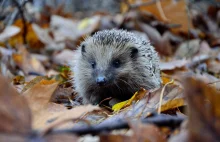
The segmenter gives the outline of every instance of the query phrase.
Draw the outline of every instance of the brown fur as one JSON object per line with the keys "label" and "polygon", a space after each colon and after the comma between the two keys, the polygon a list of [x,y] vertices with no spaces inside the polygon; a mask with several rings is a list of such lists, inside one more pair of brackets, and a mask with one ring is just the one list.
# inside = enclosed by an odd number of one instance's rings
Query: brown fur
{"label": "brown fur", "polygon": [[[145,41],[133,33],[122,30],[105,30],[96,33],[92,37],[88,37],[81,45],[76,52],[75,58],[76,56],[75,63],[71,64],[71,68],[74,73],[73,80],[74,78],[74,85],[76,90],[83,99],[85,103],[89,103],[96,104],[108,97],[116,98],[122,100],[128,99],[132,96],[134,92],[139,90],[141,86],[147,89],[151,89],[161,86],[160,71],[158,63],[159,62],[159,58],[153,47],[150,45],[149,41]],[[95,78],[101,74],[108,78],[108,83],[104,86],[97,86]],[[116,68],[112,62],[116,59],[120,60],[120,66]],[[135,47],[139,51],[133,55],[132,52]],[[95,63],[95,68],[92,67],[92,63]]]}

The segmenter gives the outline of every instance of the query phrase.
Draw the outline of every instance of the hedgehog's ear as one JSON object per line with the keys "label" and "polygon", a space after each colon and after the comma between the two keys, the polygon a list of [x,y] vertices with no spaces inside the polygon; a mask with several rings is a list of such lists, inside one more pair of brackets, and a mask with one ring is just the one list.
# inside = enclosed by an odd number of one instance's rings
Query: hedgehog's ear
{"label": "hedgehog's ear", "polygon": [[137,53],[138,53],[138,49],[134,47],[132,47],[131,50],[130,57],[132,58],[136,57]]}
{"label": "hedgehog's ear", "polygon": [[83,43],[81,46],[81,53],[84,54],[86,52],[85,47],[85,45]]}

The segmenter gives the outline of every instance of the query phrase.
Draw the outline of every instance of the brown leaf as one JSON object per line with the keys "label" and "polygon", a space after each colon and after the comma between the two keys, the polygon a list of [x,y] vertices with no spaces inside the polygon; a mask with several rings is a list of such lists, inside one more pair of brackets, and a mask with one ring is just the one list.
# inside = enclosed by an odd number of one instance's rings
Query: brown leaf
{"label": "brown leaf", "polygon": [[0,98],[0,105],[1,103],[0,110],[0,132],[3,133],[11,133],[22,134],[26,134],[31,131],[31,119],[30,110],[26,101],[24,98],[25,97],[19,96],[19,95],[9,84],[1,75],[0,77],[0,91],[1,89]]}
{"label": "brown leaf", "polygon": [[179,47],[175,54],[175,57],[180,58],[189,57],[193,57],[195,54],[199,52],[200,46],[200,40],[198,39],[194,39],[194,40],[183,42]]}
{"label": "brown leaf", "polygon": [[189,108],[189,129],[190,141],[199,141],[203,142],[208,141],[218,141],[220,138],[220,93],[216,91],[216,89],[209,86],[203,82],[201,81],[196,80],[192,78],[187,78],[185,81],[185,96],[187,97]]}
{"label": "brown leaf", "polygon": [[150,124],[136,123],[132,123],[130,124],[132,129],[133,129],[134,133],[133,137],[135,138],[135,141],[140,141],[157,142],[165,142],[166,140],[166,136],[162,133],[160,132],[159,128],[155,126]]}
{"label": "brown leaf", "polygon": [[36,77],[26,84],[22,90],[21,93],[25,92],[27,90],[32,87],[36,84],[40,82],[42,80],[47,78],[44,76],[38,76]]}
{"label": "brown leaf", "polygon": [[[43,46],[44,48],[44,45],[38,38],[33,30],[32,25],[32,23],[30,23],[26,22],[26,26],[27,30],[26,33],[26,37],[28,44],[29,47],[36,50],[37,48],[38,50],[41,49]],[[9,39],[9,43],[12,47],[16,47],[19,44],[24,44],[23,41],[24,32],[25,32],[23,27],[23,23],[21,18],[20,18],[14,22],[14,25],[20,28],[21,30],[18,34]]]}
{"label": "brown leaf", "polygon": [[136,139],[135,138],[130,136],[121,135],[117,134],[119,135],[113,134],[103,134],[101,135],[100,136],[100,142],[136,142]]}
{"label": "brown leaf", "polygon": [[13,59],[17,66],[19,66],[27,75],[30,72],[36,72],[41,74],[45,74],[45,69],[41,62],[35,58],[32,57],[25,47],[25,46],[20,45],[19,47],[18,45],[18,51],[19,49],[18,53],[15,53],[12,55]]}
{"label": "brown leaf", "polygon": [[[58,104],[51,102],[51,97],[56,89],[58,85],[58,82],[51,81],[43,79],[32,87],[23,93],[29,104],[32,111],[33,121],[33,128],[36,129],[41,129],[50,127],[67,119],[76,118],[77,118],[83,114],[84,114],[93,110],[98,109],[98,107],[89,105],[87,106],[82,106],[76,107],[70,110],[67,109],[64,105]],[[70,123],[64,123],[66,124],[62,127],[70,127],[74,124],[72,122]]]}
{"label": "brown leaf", "polygon": [[72,134],[49,134],[51,135],[47,135],[43,138],[47,141],[45,142],[65,142],[63,141],[68,142],[76,142],[78,139],[78,137]]}
{"label": "brown leaf", "polygon": [[0,132],[0,140],[3,142],[27,142],[27,140],[23,135],[13,134],[6,134],[8,133],[2,134]]}
{"label": "brown leaf", "polygon": [[[168,22],[179,24],[182,25],[180,26],[182,27],[173,29],[174,32],[183,32],[187,33],[188,31],[188,25],[189,23],[191,28],[191,22],[188,21],[188,18],[186,10],[186,2],[184,0],[178,1],[166,0],[164,1],[160,1],[163,12],[164,14],[167,18]],[[145,10],[152,13],[155,16],[159,19],[167,22],[163,17],[160,11],[161,9],[159,9],[156,3],[155,4],[144,6],[141,7],[141,10]]]}

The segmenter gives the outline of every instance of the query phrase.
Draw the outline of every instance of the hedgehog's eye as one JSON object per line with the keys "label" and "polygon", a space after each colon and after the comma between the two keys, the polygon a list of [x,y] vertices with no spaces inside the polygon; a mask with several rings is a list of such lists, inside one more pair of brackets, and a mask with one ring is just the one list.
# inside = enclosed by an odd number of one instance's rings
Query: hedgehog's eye
{"label": "hedgehog's eye", "polygon": [[132,47],[131,50],[131,55],[130,53],[131,58],[134,58],[138,52],[138,49],[134,47]]}
{"label": "hedgehog's eye", "polygon": [[113,59],[112,65],[116,68],[120,67],[121,63],[119,59],[115,59],[114,61]]}
{"label": "hedgehog's eye", "polygon": [[81,51],[82,53],[87,51],[85,51],[85,47],[84,43],[81,47]]}
{"label": "hedgehog's eye", "polygon": [[90,63],[92,64],[91,65],[93,69],[96,67],[96,62],[94,61]]}

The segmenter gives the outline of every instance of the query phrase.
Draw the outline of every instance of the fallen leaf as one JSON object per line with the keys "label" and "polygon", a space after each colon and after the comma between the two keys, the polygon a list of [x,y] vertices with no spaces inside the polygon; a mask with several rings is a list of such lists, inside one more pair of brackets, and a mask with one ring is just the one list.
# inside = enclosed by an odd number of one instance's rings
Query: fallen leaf
{"label": "fallen leaf", "polygon": [[[54,40],[57,42],[63,41],[67,39],[70,39],[75,40],[84,35],[86,35],[92,33],[98,26],[100,21],[100,17],[99,16],[95,16],[88,18],[82,19],[81,21],[73,20],[65,18],[55,15],[54,14],[51,18],[51,22],[50,25],[51,31],[52,31],[54,36]],[[64,25],[66,26],[63,26]]]}
{"label": "fallen leaf", "polygon": [[153,125],[149,124],[145,124],[138,122],[140,123],[131,123],[130,126],[133,131],[134,131],[134,135],[133,136],[135,139],[135,141],[141,141],[158,142],[165,142],[166,140],[166,136],[161,132],[159,128]]}
{"label": "fallen leaf", "polygon": [[114,142],[112,141],[117,142],[124,142],[122,141],[126,142],[124,141],[129,142],[134,142],[137,140],[133,137],[128,136],[117,134],[119,135],[115,134],[103,134],[99,136],[100,138],[100,142]]}
{"label": "fallen leaf", "polygon": [[[172,22],[170,23],[180,24],[181,26],[182,27],[178,28],[171,29],[175,32],[183,32],[187,33],[188,31],[188,24],[191,28],[191,23],[188,19],[188,17],[186,9],[186,3],[184,0],[178,1],[167,0],[165,1],[160,1],[161,7],[160,9],[157,4],[157,2],[151,5],[145,6],[140,7],[141,10],[145,10],[152,13],[154,15],[159,19],[166,22]],[[162,15],[161,15],[163,12],[164,14],[167,19],[164,19]],[[161,8],[164,11],[162,12],[161,13]]]}
{"label": "fallen leaf", "polygon": [[0,91],[1,89],[0,98],[0,105],[1,103],[0,110],[0,122],[1,120],[0,127],[0,133],[4,133],[9,135],[12,134],[23,135],[29,133],[31,130],[31,119],[30,110],[27,102],[24,98],[24,97],[19,95],[9,84],[1,75],[0,78]]}
{"label": "fallen leaf", "polygon": [[59,50],[64,49],[65,45],[65,43],[55,41],[52,37],[51,38],[49,31],[50,33],[49,29],[42,28],[39,26],[35,24],[33,24],[32,27],[33,29],[40,41],[44,43],[46,47],[44,47],[48,50]]}
{"label": "fallen leaf", "polygon": [[180,68],[185,67],[185,65],[189,62],[185,59],[181,59],[183,60],[175,60],[167,62],[160,62],[160,64],[159,65],[161,70],[172,70],[176,68]]}
{"label": "fallen leaf", "polygon": [[[77,118],[84,114],[93,110],[98,109],[98,107],[96,106],[81,106],[68,110],[64,105],[58,104],[51,102],[51,98],[58,85],[58,82],[54,82],[53,80],[45,80],[43,79],[32,87],[30,88],[22,94],[27,100],[32,111],[33,122],[32,125],[34,129],[44,129],[50,127],[67,119],[73,118]],[[74,124],[70,122],[71,123],[66,123],[63,127],[68,128],[66,127],[70,127]]]}
{"label": "fallen leaf", "polygon": [[116,104],[112,106],[112,110],[115,112],[121,110],[121,109],[131,105],[132,103],[137,101],[141,99],[145,95],[147,91],[146,90],[142,88],[140,91],[135,92],[135,93],[130,99]]}
{"label": "fallen leaf", "polygon": [[45,74],[45,72],[46,72],[44,67],[41,62],[37,60],[38,59],[32,57],[30,53],[29,53],[25,47],[25,46],[20,45],[18,48],[18,53],[14,53],[12,56],[13,60],[17,66],[19,66],[25,73],[26,74],[30,73],[31,72],[35,72],[41,74]]}
{"label": "fallen leaf", "polygon": [[20,32],[20,28],[16,26],[8,26],[3,30],[4,31],[0,33],[0,42],[4,42],[11,37],[19,33]]}
{"label": "fallen leaf", "polygon": [[53,54],[55,55],[52,57],[54,62],[61,65],[67,65],[69,62],[74,60],[74,56],[75,52],[71,50],[67,49],[62,50],[60,53],[57,54]]}
{"label": "fallen leaf", "polygon": [[185,95],[187,99],[189,108],[189,125],[188,123],[189,129],[189,135],[190,141],[199,141],[203,142],[208,141],[218,141],[220,138],[220,102],[219,104],[220,99],[220,95],[218,91],[217,92],[215,88],[209,86],[203,82],[192,78],[189,78],[185,79]]}
{"label": "fallen leaf", "polygon": [[[44,48],[44,44],[39,40],[37,35],[35,33],[32,27],[32,23],[30,23],[26,22],[26,30],[27,28],[26,34],[26,38],[28,46],[32,49],[37,50],[42,49],[43,46]],[[9,39],[9,44],[13,47],[15,47],[20,44],[25,44],[23,43],[24,33],[23,23],[20,17],[19,19],[18,19],[14,22],[14,26],[16,26],[20,28],[21,30],[18,34],[14,36]]]}
{"label": "fallen leaf", "polygon": [[22,90],[21,93],[25,92],[27,90],[32,87],[39,82],[44,79],[46,79],[46,77],[44,76],[38,76],[36,77],[26,84]]}
{"label": "fallen leaf", "polygon": [[178,99],[173,99],[167,102],[161,106],[161,110],[162,112],[172,109],[180,107],[186,105],[185,100],[182,98],[176,98]]}
{"label": "fallen leaf", "polygon": [[24,76],[15,76],[13,79],[13,84],[16,85],[24,84],[25,83],[25,79]]}

